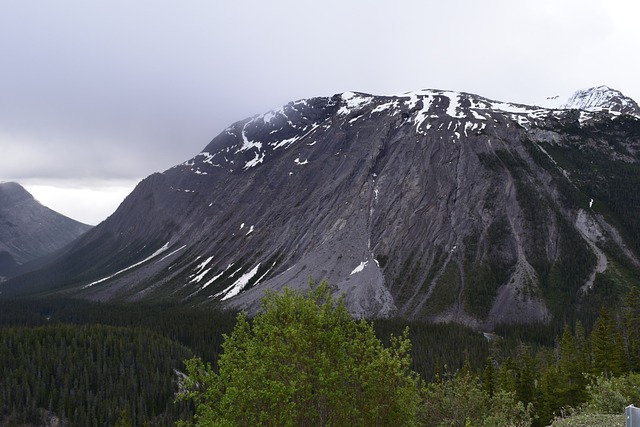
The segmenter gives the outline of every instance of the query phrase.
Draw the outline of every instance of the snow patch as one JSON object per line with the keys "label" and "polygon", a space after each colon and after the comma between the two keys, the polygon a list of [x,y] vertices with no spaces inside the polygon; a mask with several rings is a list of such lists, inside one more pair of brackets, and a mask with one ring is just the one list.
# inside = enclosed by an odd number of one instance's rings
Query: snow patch
{"label": "snow patch", "polygon": [[355,268],[353,270],[350,274],[351,275],[353,275],[360,272],[364,270],[364,269],[368,263],[368,260],[362,262]]}
{"label": "snow patch", "polygon": [[244,274],[235,282],[231,285],[220,292],[214,295],[214,297],[225,295],[220,299],[223,301],[235,296],[241,292],[246,286],[253,277],[257,274],[260,263],[258,263],[252,270]]}
{"label": "snow patch", "polygon": [[398,104],[398,100],[396,100],[381,104],[376,107],[372,110],[372,113],[379,113],[392,108],[392,107],[397,108]]}
{"label": "snow patch", "polygon": [[265,153],[263,152],[257,152],[255,158],[247,162],[243,168],[243,170],[246,170],[255,166],[263,162],[263,161],[265,157]]}
{"label": "snow patch", "polygon": [[183,249],[186,248],[187,245],[183,245],[183,246],[175,250],[161,258],[160,260],[156,261],[156,264],[163,261],[165,259],[173,255]]}
{"label": "snow patch", "polygon": [[245,128],[246,130],[246,126],[251,122],[249,122],[244,125],[241,133],[243,142],[243,145],[239,148],[237,152],[240,152],[248,150],[252,148],[256,148],[259,150],[263,149],[262,148],[262,144],[261,142],[257,142],[251,141],[247,138]]}
{"label": "snow patch", "polygon": [[[415,122],[416,128],[416,132],[419,133],[426,134],[420,130],[421,127],[425,120],[429,117],[428,113],[431,107],[433,99],[434,98],[429,95],[422,97],[422,108],[416,115]],[[431,127],[430,124],[427,124],[427,131]]]}
{"label": "snow patch", "polygon": [[272,145],[272,148],[275,149],[286,147],[285,148],[294,143],[301,138],[298,136],[294,136],[294,137],[282,140]]}
{"label": "snow patch", "polygon": [[460,94],[451,92],[448,97],[449,99],[449,105],[447,109],[446,114],[454,118],[464,118],[467,116],[461,111],[458,114],[458,110],[462,110],[460,107]]}
{"label": "snow patch", "polygon": [[207,287],[218,279],[228,270],[235,264],[231,263],[222,271],[204,284],[201,289],[203,289]]}
{"label": "snow patch", "polygon": [[514,113],[527,113],[534,109],[534,108],[522,105],[518,105],[509,103],[499,102],[493,102],[490,104],[490,108],[501,111],[505,112]]}
{"label": "snow patch", "polygon": [[86,285],[82,288],[84,289],[103,282],[108,280],[124,272],[134,268],[148,261],[162,253],[166,251],[169,246],[169,241],[163,246],[157,250],[151,255],[143,260],[121,270],[111,275],[93,282]]}
{"label": "snow patch", "polygon": [[338,111],[338,115],[345,115],[354,110],[360,107],[369,103],[372,98],[373,97],[360,95],[349,91],[342,94],[341,95],[342,100],[345,104]]}
{"label": "snow patch", "polygon": [[476,110],[472,109],[470,110],[474,118],[478,120],[486,120],[486,117],[484,116],[479,114]]}
{"label": "snow patch", "polygon": [[211,269],[205,269],[206,266],[210,263],[213,258],[213,256],[211,256],[197,266],[195,272],[191,275],[191,279],[188,283],[197,283],[201,281],[204,277]]}

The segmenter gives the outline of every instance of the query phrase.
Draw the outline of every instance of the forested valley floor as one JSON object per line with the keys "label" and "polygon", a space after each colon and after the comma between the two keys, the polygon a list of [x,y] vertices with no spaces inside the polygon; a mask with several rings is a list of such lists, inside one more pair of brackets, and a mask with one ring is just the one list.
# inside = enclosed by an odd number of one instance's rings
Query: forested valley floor
{"label": "forested valley floor", "polygon": [[[189,419],[195,411],[189,403],[174,401],[186,360],[196,356],[214,365],[222,349],[223,335],[233,331],[237,313],[170,305],[110,304],[64,299],[0,300],[0,426],[41,425],[48,420],[57,419],[61,425],[81,426],[128,425],[174,425],[178,419]],[[636,373],[640,372],[640,291],[632,290],[616,314],[603,309],[597,314],[578,319],[562,319],[547,325],[502,325],[489,335],[458,325],[431,324],[394,319],[376,319],[374,325],[378,338],[387,343],[391,334],[399,335],[409,325],[412,348],[412,369],[420,375],[423,385],[424,409],[419,423],[426,425],[493,425],[492,411],[505,411],[498,405],[517,401],[520,414],[526,413],[526,423],[537,426],[548,425],[553,418],[574,408],[590,407],[599,414],[621,414],[625,404],[640,403],[640,384]],[[594,393],[595,389],[612,391],[606,399]]]}

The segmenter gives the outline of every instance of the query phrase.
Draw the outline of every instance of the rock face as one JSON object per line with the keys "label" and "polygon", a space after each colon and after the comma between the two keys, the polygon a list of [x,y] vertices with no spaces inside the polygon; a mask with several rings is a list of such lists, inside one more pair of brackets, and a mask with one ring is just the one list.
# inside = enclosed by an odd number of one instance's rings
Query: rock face
{"label": "rock face", "polygon": [[[293,102],[281,108],[231,125],[191,160],[143,180],[110,218],[75,242],[46,267],[10,281],[1,288],[6,295],[55,289],[92,299],[167,299],[193,303],[216,303],[255,311],[266,289],[307,288],[310,276],[317,280],[326,278],[344,297],[354,315],[381,316],[393,315],[490,327],[499,322],[544,322],[581,302],[600,287],[597,273],[607,270],[616,277],[615,264],[639,272],[640,198],[632,182],[640,179],[638,152],[640,148],[640,120],[621,106],[636,104],[618,92],[596,109],[549,109],[494,101],[472,94],[435,90],[424,90],[393,96],[375,96],[353,92]],[[587,93],[575,99],[592,99]]]}
{"label": "rock face", "polygon": [[91,228],[90,226],[83,224],[62,215],[40,204],[19,184],[12,182],[2,182],[0,186],[0,276],[5,277],[13,275],[20,265],[58,250]]}

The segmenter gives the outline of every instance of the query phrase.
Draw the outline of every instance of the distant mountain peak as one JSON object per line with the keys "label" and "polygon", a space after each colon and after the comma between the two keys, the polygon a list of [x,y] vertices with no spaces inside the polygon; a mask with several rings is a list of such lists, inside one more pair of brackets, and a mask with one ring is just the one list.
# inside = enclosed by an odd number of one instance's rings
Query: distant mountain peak
{"label": "distant mountain peak", "polygon": [[576,91],[562,107],[566,109],[576,109],[592,111],[608,110],[610,112],[640,116],[640,108],[634,100],[626,96],[619,91],[605,85]]}
{"label": "distant mountain peak", "polygon": [[3,277],[9,276],[17,266],[52,252],[64,246],[91,228],[87,225],[76,221],[54,211],[39,203],[26,189],[16,182],[0,182],[0,283]]}
{"label": "distant mountain peak", "polygon": [[542,107],[556,109],[574,109],[592,112],[607,112],[614,115],[621,114],[625,114],[640,117],[640,108],[636,102],[631,98],[626,96],[620,91],[605,85],[583,89],[579,89],[569,96],[559,94],[547,97],[539,103]]}
{"label": "distant mountain peak", "polygon": [[0,182],[0,210],[7,206],[12,205],[21,201],[26,200],[30,200],[34,197],[23,187],[19,184],[15,182]]}

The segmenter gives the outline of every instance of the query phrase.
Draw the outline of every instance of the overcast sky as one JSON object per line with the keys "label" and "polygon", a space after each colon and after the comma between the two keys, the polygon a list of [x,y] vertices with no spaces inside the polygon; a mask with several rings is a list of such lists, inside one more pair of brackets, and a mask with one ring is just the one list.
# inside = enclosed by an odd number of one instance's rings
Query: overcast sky
{"label": "overcast sky", "polygon": [[338,1],[102,0],[0,0],[0,181],[18,181],[46,205],[76,219],[95,225],[108,216],[142,178],[192,158],[229,124],[301,98],[327,96],[350,90],[385,95],[426,88],[467,91],[498,100],[528,103],[604,83],[639,101],[640,2],[636,0],[541,0],[526,2],[508,0]]}

